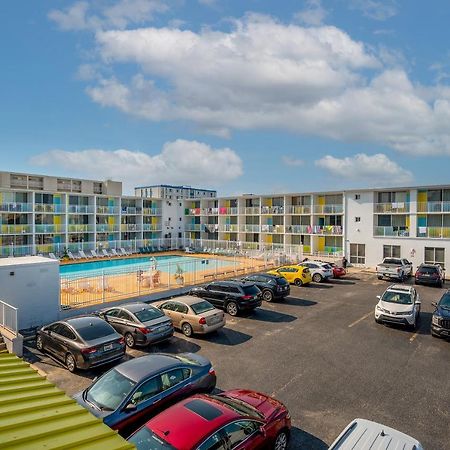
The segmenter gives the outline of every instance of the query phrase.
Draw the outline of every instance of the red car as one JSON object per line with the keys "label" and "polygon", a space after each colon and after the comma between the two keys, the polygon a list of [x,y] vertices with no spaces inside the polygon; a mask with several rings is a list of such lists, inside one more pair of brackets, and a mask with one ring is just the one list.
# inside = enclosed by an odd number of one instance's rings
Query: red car
{"label": "red car", "polygon": [[337,266],[336,263],[327,263],[332,267],[333,271],[333,278],[340,278],[346,275],[346,269],[340,266]]}
{"label": "red car", "polygon": [[268,449],[283,450],[287,449],[291,425],[290,413],[282,403],[264,394],[247,390],[234,390],[215,395],[198,394],[190,397],[165,410],[150,420],[127,439],[139,450],[236,450]]}

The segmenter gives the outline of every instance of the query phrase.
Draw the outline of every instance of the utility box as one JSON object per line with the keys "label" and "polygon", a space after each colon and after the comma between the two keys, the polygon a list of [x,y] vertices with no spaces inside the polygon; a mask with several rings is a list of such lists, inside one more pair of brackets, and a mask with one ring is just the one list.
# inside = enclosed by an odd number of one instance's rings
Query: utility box
{"label": "utility box", "polygon": [[18,329],[21,330],[47,324],[58,319],[60,311],[60,284],[59,261],[47,258],[35,256],[0,258],[0,299],[18,309],[17,313]]}

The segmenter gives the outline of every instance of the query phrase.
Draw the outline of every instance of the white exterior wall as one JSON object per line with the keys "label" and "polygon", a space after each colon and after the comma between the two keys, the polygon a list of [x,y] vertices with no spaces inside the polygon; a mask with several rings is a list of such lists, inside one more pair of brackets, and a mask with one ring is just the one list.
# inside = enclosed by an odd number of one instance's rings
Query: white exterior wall
{"label": "white exterior wall", "polygon": [[[172,241],[172,245],[177,247],[182,245],[181,241],[184,236],[185,223],[184,206],[184,201],[180,199],[176,200],[162,200],[162,238],[165,238],[170,232]],[[178,238],[179,233],[181,233],[182,238]]]}

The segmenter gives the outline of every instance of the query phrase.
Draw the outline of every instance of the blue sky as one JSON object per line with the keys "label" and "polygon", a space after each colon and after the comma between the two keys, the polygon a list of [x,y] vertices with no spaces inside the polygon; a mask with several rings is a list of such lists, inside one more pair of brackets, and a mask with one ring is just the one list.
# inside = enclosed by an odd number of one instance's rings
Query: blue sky
{"label": "blue sky", "polygon": [[447,183],[450,152],[450,9],[446,0],[435,0],[432,7],[419,0],[334,0],[282,1],[145,0],[31,1],[0,2],[0,43],[2,57],[0,119],[0,147],[3,158],[2,170],[97,178],[111,178],[124,181],[127,192],[135,185],[174,182],[216,188],[223,194],[301,191],[376,186]]}

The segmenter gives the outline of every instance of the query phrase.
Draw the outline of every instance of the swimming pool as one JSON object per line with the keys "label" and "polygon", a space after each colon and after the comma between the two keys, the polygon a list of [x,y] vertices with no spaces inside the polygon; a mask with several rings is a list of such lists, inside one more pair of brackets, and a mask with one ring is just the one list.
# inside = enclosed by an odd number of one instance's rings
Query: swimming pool
{"label": "swimming pool", "polygon": [[156,264],[156,268],[161,271],[171,274],[175,274],[180,268],[185,273],[189,273],[197,271],[218,268],[228,266],[233,266],[234,262],[230,260],[226,260],[209,258],[197,258],[185,256],[172,256],[167,256],[147,257],[112,259],[72,264],[60,265],[60,275],[66,278],[72,278],[91,277],[106,274],[132,272],[140,270],[148,270]]}

